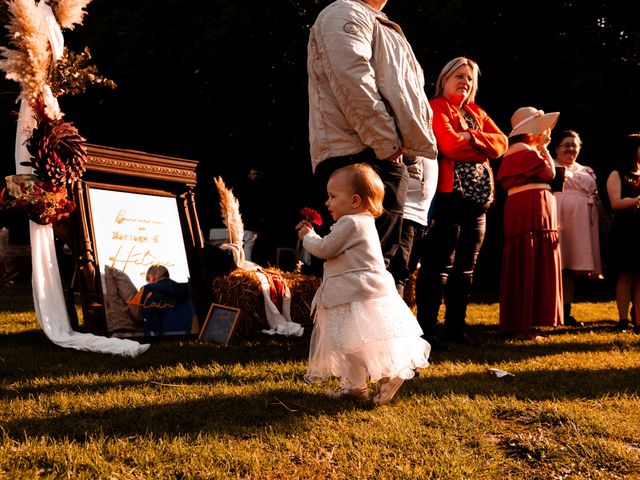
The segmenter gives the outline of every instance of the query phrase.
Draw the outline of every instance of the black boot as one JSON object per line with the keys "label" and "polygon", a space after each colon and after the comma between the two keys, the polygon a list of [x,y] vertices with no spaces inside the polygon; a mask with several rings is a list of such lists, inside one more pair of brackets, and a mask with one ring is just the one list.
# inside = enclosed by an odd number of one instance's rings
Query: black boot
{"label": "black boot", "polygon": [[421,268],[417,277],[415,287],[416,316],[425,337],[435,338],[438,321],[438,313],[442,302],[444,285],[446,284],[446,276],[443,276],[436,272],[429,272],[425,269]]}
{"label": "black boot", "polygon": [[477,342],[469,338],[466,332],[466,312],[473,278],[471,273],[460,273],[455,271],[450,274],[445,290],[445,306],[444,339],[447,341],[464,345],[477,346]]}
{"label": "black boot", "polygon": [[579,327],[584,327],[584,323],[582,322],[577,321],[572,315],[571,317],[571,304],[565,304],[563,305],[564,309],[564,324],[565,326],[576,327],[581,328]]}
{"label": "black boot", "polygon": [[625,319],[626,320],[619,320],[617,324],[614,326],[614,330],[620,332],[624,332],[628,330],[629,326],[629,321]]}

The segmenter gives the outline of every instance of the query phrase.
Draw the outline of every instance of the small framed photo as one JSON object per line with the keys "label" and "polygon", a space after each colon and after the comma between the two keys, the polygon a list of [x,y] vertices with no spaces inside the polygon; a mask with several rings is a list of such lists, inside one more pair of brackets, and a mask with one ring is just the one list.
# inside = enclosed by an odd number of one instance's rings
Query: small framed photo
{"label": "small framed photo", "polygon": [[198,340],[203,340],[212,341],[226,345],[229,343],[237,327],[241,309],[212,303],[209,309],[208,313],[198,336]]}

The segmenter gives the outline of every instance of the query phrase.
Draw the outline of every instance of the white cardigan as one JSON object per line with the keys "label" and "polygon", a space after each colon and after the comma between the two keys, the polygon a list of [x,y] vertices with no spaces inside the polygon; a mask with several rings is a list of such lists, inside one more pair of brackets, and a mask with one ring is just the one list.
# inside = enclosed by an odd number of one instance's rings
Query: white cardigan
{"label": "white cardigan", "polygon": [[314,305],[319,304],[326,308],[357,301],[380,297],[397,293],[392,275],[386,270],[374,218],[370,214],[343,215],[331,228],[331,232],[322,238],[313,231],[307,234],[303,240],[304,248],[318,258],[325,259],[323,281],[314,298]]}

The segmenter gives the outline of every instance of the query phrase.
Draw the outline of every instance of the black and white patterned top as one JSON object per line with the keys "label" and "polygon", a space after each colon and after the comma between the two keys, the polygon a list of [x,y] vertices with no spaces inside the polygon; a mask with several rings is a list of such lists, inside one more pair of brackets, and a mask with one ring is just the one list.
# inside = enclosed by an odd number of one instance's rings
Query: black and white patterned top
{"label": "black and white patterned top", "polygon": [[[493,201],[493,176],[489,169],[490,167],[484,163],[459,162],[455,162],[454,167],[454,184],[453,189],[461,194],[464,199],[483,205]],[[477,129],[478,125],[475,119],[465,110],[463,118],[471,129]]]}

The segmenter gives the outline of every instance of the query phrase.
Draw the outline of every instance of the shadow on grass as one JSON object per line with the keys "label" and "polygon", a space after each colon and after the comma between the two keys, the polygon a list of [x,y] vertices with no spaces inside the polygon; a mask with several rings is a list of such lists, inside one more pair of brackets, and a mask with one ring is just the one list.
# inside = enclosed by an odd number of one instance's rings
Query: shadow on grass
{"label": "shadow on grass", "polygon": [[45,436],[56,439],[70,439],[82,442],[96,436],[123,437],[146,435],[174,437],[214,433],[244,438],[250,438],[263,433],[266,427],[282,431],[300,431],[308,416],[333,415],[346,411],[369,410],[374,408],[372,404],[353,401],[332,401],[317,393],[306,393],[301,389],[273,389],[258,395],[237,396],[231,395],[215,395],[192,400],[142,406],[99,409],[88,408],[72,414],[55,415],[42,419],[27,418],[5,423],[2,429],[7,436],[18,438]]}
{"label": "shadow on grass", "polygon": [[[135,358],[80,351],[60,347],[52,343],[41,330],[29,330],[13,334],[0,335],[0,376],[5,382],[18,381],[26,381],[33,377],[45,378],[49,380],[63,379],[76,375],[102,374],[116,376],[127,373],[144,372],[183,365],[189,368],[196,367],[208,367],[213,365],[228,366],[245,366],[262,363],[307,361],[308,355],[310,332],[306,332],[302,337],[274,337],[264,334],[239,344],[226,346],[208,342],[201,342],[194,340],[166,340],[154,341],[149,350]],[[4,395],[0,388],[0,396]]]}
{"label": "shadow on grass", "polygon": [[[513,397],[523,400],[551,400],[559,398],[598,398],[604,395],[627,394],[640,394],[640,366],[636,368],[604,368],[596,370],[575,368],[561,369],[538,369],[534,371],[515,372],[515,376],[498,378],[488,370],[478,373],[451,374],[443,376],[430,376],[428,367],[419,378],[406,382],[403,391],[415,394],[439,397],[451,395],[480,396],[500,396]],[[255,385],[274,380],[269,374],[243,374],[240,378],[229,370],[223,369],[211,374],[166,375],[150,376],[140,380],[115,378],[111,379],[80,378],[72,379],[60,377],[60,383],[21,386],[6,386],[0,390],[0,400],[22,400],[43,395],[54,395],[58,393],[106,395],[109,391],[152,387],[161,388],[184,388],[221,385],[228,386]],[[289,373],[300,377],[300,385],[306,387],[301,377],[302,372]]]}
{"label": "shadow on grass", "polygon": [[[466,328],[470,338],[478,341],[478,345],[474,346],[445,343],[449,351],[432,351],[432,360],[439,361],[452,361],[499,362],[521,360],[529,358],[549,356],[567,353],[577,353],[600,352],[624,350],[640,345],[640,335],[636,335],[630,332],[614,332],[615,321],[604,320],[595,322],[587,322],[584,328],[574,328],[561,326],[551,329],[545,329],[543,333],[549,337],[541,342],[509,340],[502,336],[496,325],[471,325]],[[590,336],[594,334],[609,334],[597,342]]]}
{"label": "shadow on grass", "polygon": [[538,369],[534,371],[515,372],[514,376],[498,377],[490,371],[476,373],[452,374],[436,378],[430,377],[425,371],[425,377],[407,382],[405,395],[428,395],[436,397],[442,397],[450,395],[461,395],[471,397],[512,397],[522,400],[594,399],[617,394],[636,395],[640,394],[640,366],[631,368],[618,368],[586,369],[574,368],[560,369]]}
{"label": "shadow on grass", "polygon": [[[308,387],[301,379],[291,388],[262,388],[259,394],[228,395],[229,386],[250,385],[271,382],[283,363],[307,361],[309,332],[299,339],[266,337],[227,347],[211,343],[166,341],[154,343],[149,351],[135,359],[74,351],[56,347],[37,329],[16,334],[0,336],[0,373],[2,377],[0,398],[9,401],[66,393],[72,406],[74,395],[94,394],[100,403],[100,395],[114,389],[125,392],[151,386],[168,392],[161,401],[141,406],[100,407],[86,406],[72,413],[48,412],[46,418],[26,417],[5,422],[2,427],[10,438],[46,437],[84,442],[101,435],[120,438],[143,435],[176,437],[215,433],[244,438],[262,434],[266,428],[293,433],[304,429],[310,417],[333,416],[337,413],[373,409],[370,403],[328,400],[314,387]],[[640,367],[620,368],[581,369],[578,364],[556,369],[543,368],[534,371],[514,372],[515,376],[499,378],[487,371],[457,374],[430,375],[430,368],[421,371],[422,377],[405,383],[394,401],[412,402],[456,396],[529,400],[594,399],[617,394],[640,395]],[[457,347],[441,355],[442,359],[489,364],[538,356],[559,355],[568,352],[604,352],[634,347],[640,339],[630,334],[614,334],[597,343],[588,337],[589,331],[601,328],[607,332],[611,324],[604,322],[596,322],[583,331],[559,328],[552,332],[549,342],[504,342],[492,326],[471,326],[472,335],[483,338],[485,344],[479,348]],[[211,373],[187,372],[181,375],[165,369],[181,365],[186,368],[218,366]],[[211,387],[210,391],[196,399],[179,400],[182,393],[201,386]],[[239,376],[232,371],[235,366],[249,366],[249,372]],[[146,372],[145,379],[127,378],[127,373]],[[290,366],[288,376],[302,374]],[[266,368],[251,366],[259,363],[272,364]],[[27,381],[36,377],[44,381],[33,384]]]}
{"label": "shadow on grass", "polygon": [[[0,375],[8,383],[14,381],[23,382],[35,377],[44,378],[52,382],[51,387],[39,386],[38,392],[49,392],[69,388],[66,378],[76,375],[104,374],[113,377],[138,372],[148,372],[182,365],[186,367],[237,366],[244,367],[255,364],[279,362],[307,362],[311,329],[307,329],[304,336],[299,338],[273,337],[263,335],[236,345],[225,346],[207,342],[167,340],[154,342],[149,350],[136,358],[131,358],[72,350],[59,347],[50,342],[41,330],[31,330],[13,334],[0,335]],[[609,331],[614,323],[600,322],[591,322],[588,328],[579,330],[560,327],[551,332],[549,340],[542,342],[512,342],[503,340],[495,326],[475,325],[468,327],[472,336],[481,340],[482,344],[476,347],[452,345],[449,352],[432,352],[432,361],[464,361],[476,363],[495,363],[525,360],[529,358],[560,355],[567,353],[587,353],[610,352],[630,349],[640,344],[640,337],[629,333],[614,333],[598,342],[589,337],[589,332]],[[78,387],[100,391],[113,387],[109,382],[99,382],[97,386],[89,382]],[[191,382],[195,384],[209,380],[195,376]],[[35,393],[34,389],[28,389],[16,396]],[[55,386],[56,379],[61,379],[60,386]],[[123,386],[132,385],[137,382],[125,382]],[[7,395],[0,388],[0,397]]]}
{"label": "shadow on grass", "polygon": [[34,313],[34,306],[31,285],[22,285],[0,292],[0,312],[6,312],[29,313]]}
{"label": "shadow on grass", "polygon": [[[44,436],[56,439],[68,439],[83,442],[99,436],[123,438],[133,436],[194,436],[211,433],[246,438],[262,434],[266,428],[283,433],[294,433],[304,429],[309,417],[332,416],[345,411],[370,410],[374,408],[370,402],[363,403],[347,400],[331,401],[301,382],[299,388],[267,389],[256,395],[211,394],[201,398],[140,406],[125,406],[114,408],[86,408],[70,414],[56,414],[50,411],[48,418],[23,418],[5,423],[2,430],[11,438],[37,437]],[[469,373],[432,378],[424,370],[425,376],[405,383],[394,401],[402,402],[459,395],[474,397],[506,397],[524,400],[546,400],[596,398],[617,393],[640,394],[640,367],[627,369],[578,370],[538,370],[500,379],[489,373]],[[212,377],[198,379],[213,384],[224,379]],[[157,388],[172,388],[170,384]]]}

